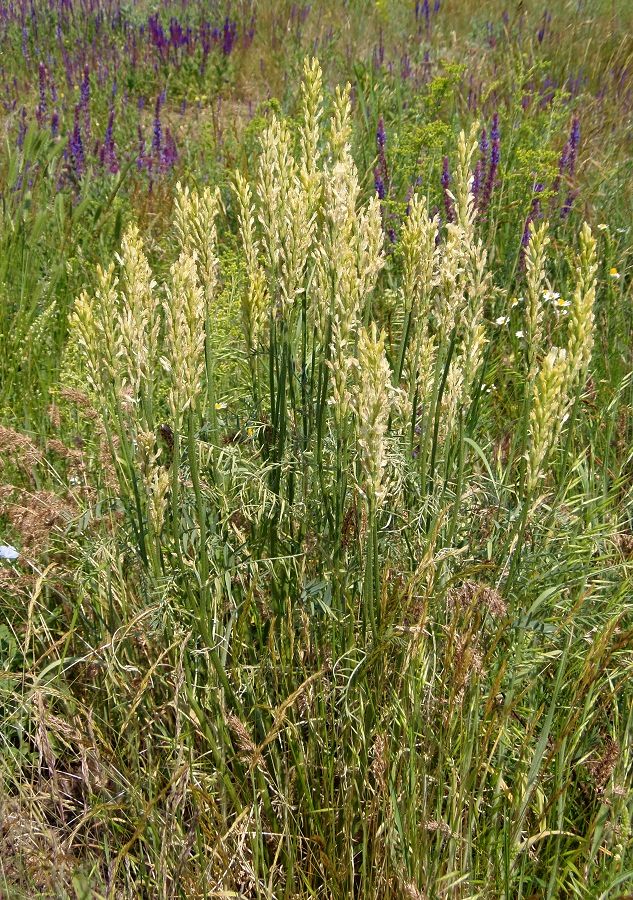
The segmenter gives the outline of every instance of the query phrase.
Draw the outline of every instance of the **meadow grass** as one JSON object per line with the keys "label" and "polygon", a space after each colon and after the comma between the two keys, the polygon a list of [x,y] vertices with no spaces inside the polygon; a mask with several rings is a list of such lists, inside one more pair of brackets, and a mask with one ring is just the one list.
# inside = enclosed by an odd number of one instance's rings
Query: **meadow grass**
{"label": "meadow grass", "polygon": [[1,158],[0,363],[0,892],[6,897],[151,898],[624,898],[633,890],[631,645],[633,639],[631,445],[633,389],[630,226],[631,14],[627,4],[527,3],[508,13],[497,3],[351,2],[166,5],[155,20],[144,4],[8,8],[0,16],[6,144]]}

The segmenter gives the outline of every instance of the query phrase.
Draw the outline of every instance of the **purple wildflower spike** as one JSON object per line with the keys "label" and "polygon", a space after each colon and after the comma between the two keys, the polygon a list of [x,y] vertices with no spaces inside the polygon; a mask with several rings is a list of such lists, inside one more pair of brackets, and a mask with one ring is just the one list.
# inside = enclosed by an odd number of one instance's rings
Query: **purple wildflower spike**
{"label": "purple wildflower spike", "polygon": [[568,166],[570,175],[574,176],[578,148],[580,140],[580,124],[578,116],[574,116],[572,123],[569,140],[568,142],[569,152]]}
{"label": "purple wildflower spike", "polygon": [[72,165],[76,175],[79,179],[85,171],[85,156],[80,124],[80,108],[79,105],[75,107],[74,120],[74,126],[69,141],[69,148]]}
{"label": "purple wildflower spike", "polygon": [[571,212],[574,202],[579,194],[578,190],[573,190],[569,192],[561,209],[560,216],[561,220],[564,220],[568,218]]}
{"label": "purple wildflower spike", "polygon": [[17,140],[17,147],[20,151],[23,147],[27,129],[27,117],[26,108],[23,106],[21,110],[18,129]]}
{"label": "purple wildflower spike", "polygon": [[145,149],[145,138],[144,138],[142,126],[139,123],[138,128],[138,145],[137,164],[137,168],[139,171],[147,167],[147,159]]}
{"label": "purple wildflower spike", "polygon": [[[250,17],[249,26],[244,34],[243,41],[243,45],[245,49],[251,46],[254,39],[256,24],[256,14],[254,11]],[[302,13],[306,13],[306,16],[309,11],[309,7],[305,8],[307,9],[302,10]]]}
{"label": "purple wildflower spike", "polygon": [[115,110],[111,108],[109,116],[104,141],[99,154],[101,163],[108,172],[115,175],[119,170],[119,165],[117,157],[113,133]]}
{"label": "purple wildflower spike", "polygon": [[388,191],[389,176],[386,155],[385,151],[386,147],[386,132],[382,115],[379,119],[376,133],[376,137],[378,164],[375,174],[375,184],[376,182],[376,174],[380,177],[380,181],[382,185],[382,189],[386,195]]}
{"label": "purple wildflower spike", "polygon": [[486,130],[487,129],[483,128],[481,133],[479,145],[480,151],[482,156],[482,160],[484,163],[487,162],[487,155],[489,147],[489,143]]}
{"label": "purple wildflower spike", "polygon": [[83,121],[85,139],[88,145],[90,142],[91,127],[90,114],[90,74],[87,64],[84,69],[83,77],[80,87],[80,98],[79,107]]}
{"label": "purple wildflower spike", "polygon": [[169,53],[169,42],[165,34],[164,30],[160,21],[158,13],[148,17],[147,25],[149,36],[150,44],[156,48],[162,60],[166,61]]}
{"label": "purple wildflower spike", "polygon": [[237,23],[230,20],[227,15],[223,27],[222,50],[223,56],[228,56],[231,54],[237,38]]}
{"label": "purple wildflower spike", "polygon": [[165,98],[164,92],[161,92],[158,96],[156,101],[153,125],[152,152],[158,160],[162,145],[162,129],[160,116],[161,114],[161,108]]}
{"label": "purple wildflower spike", "polygon": [[483,166],[480,159],[476,164],[473,175],[472,188],[471,188],[475,203],[477,202],[481,187],[482,181]]}
{"label": "purple wildflower spike", "polygon": [[377,144],[379,151],[384,151],[386,144],[386,134],[383,117],[381,116],[379,119],[376,134],[376,138]]}
{"label": "purple wildflower spike", "polygon": [[483,191],[481,209],[485,210],[488,208],[496,180],[497,172],[500,159],[500,135],[498,114],[494,113],[490,137],[490,148],[491,148],[489,169]]}
{"label": "purple wildflower spike", "polygon": [[42,62],[40,62],[38,71],[39,87],[39,101],[35,113],[36,119],[40,127],[43,125],[47,110],[46,92],[47,78],[46,68]]}
{"label": "purple wildflower spike", "polygon": [[161,168],[165,171],[172,169],[177,161],[178,155],[176,145],[170,129],[167,126],[165,133],[165,139],[164,146],[161,157]]}
{"label": "purple wildflower spike", "polygon": [[374,171],[374,184],[376,193],[381,201],[385,199],[386,193],[384,181],[379,166]]}

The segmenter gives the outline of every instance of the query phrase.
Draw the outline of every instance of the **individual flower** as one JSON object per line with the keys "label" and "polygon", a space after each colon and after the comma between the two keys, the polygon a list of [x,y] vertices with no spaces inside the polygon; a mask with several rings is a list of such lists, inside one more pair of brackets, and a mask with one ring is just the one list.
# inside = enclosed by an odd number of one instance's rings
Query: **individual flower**
{"label": "individual flower", "polygon": [[568,308],[572,302],[561,297],[557,297],[556,299],[552,301],[552,305],[557,313],[562,313],[563,315],[567,315]]}

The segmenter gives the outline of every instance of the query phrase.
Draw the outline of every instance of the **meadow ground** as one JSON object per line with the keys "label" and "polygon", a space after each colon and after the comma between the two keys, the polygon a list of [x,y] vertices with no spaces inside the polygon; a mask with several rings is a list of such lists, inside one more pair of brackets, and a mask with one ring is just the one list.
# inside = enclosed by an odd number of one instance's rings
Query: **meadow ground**
{"label": "meadow ground", "polygon": [[0,896],[10,898],[501,898],[625,898],[633,895],[633,585],[633,154],[633,7],[628,1],[304,0],[182,0],[152,5],[138,0],[0,0],[0,717]]}

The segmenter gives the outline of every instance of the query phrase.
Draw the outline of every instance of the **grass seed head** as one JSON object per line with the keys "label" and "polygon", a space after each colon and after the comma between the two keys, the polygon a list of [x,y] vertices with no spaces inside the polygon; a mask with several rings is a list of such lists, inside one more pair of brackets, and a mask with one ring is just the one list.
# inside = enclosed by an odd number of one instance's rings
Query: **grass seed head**
{"label": "grass seed head", "polygon": [[376,325],[372,323],[371,330],[362,329],[359,335],[358,346],[358,364],[360,385],[356,392],[355,405],[361,465],[364,474],[366,495],[375,503],[381,504],[385,494],[384,472],[386,461],[386,448],[385,443],[393,393],[391,370],[385,354],[385,333],[378,335]]}

